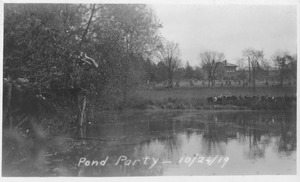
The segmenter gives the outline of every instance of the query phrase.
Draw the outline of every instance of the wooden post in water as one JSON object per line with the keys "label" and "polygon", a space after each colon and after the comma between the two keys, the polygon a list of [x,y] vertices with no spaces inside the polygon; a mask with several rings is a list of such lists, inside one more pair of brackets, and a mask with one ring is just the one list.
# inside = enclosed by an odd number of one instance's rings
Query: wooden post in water
{"label": "wooden post in water", "polygon": [[82,127],[85,123],[85,119],[84,115],[85,115],[86,101],[86,96],[83,96],[83,100],[82,107],[80,115],[80,127]]}
{"label": "wooden post in water", "polygon": [[77,136],[78,134],[80,138],[82,138],[86,137],[85,134],[85,129],[86,125],[85,125],[86,123],[85,118],[86,102],[86,95],[78,95],[78,112],[77,116],[78,114],[77,123],[78,121],[77,130]]}

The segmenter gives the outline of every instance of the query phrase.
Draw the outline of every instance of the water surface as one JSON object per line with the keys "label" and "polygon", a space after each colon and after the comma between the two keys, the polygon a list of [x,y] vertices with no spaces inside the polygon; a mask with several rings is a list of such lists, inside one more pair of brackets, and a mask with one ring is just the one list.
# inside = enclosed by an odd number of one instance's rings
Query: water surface
{"label": "water surface", "polygon": [[[296,114],[291,112],[237,111],[142,111],[130,110],[118,112],[104,112],[97,114],[97,121],[91,121],[88,126],[81,131],[81,139],[66,139],[62,137],[57,140],[68,146],[63,150],[58,148],[53,145],[42,148],[43,159],[38,158],[44,173],[37,173],[42,176],[136,176],[167,175],[171,176],[178,175],[257,175],[296,174]],[[20,166],[8,175],[25,175]],[[35,171],[26,170],[26,175],[36,175]]]}

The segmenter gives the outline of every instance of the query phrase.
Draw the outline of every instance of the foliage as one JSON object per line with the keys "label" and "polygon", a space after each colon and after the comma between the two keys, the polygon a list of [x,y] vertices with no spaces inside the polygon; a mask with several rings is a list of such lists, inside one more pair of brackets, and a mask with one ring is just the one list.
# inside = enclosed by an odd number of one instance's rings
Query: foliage
{"label": "foliage", "polygon": [[[73,88],[80,87],[86,89],[91,95],[96,94],[98,98],[109,90],[116,90],[109,94],[117,92],[123,93],[122,98],[125,98],[127,90],[143,79],[149,79],[149,76],[140,76],[144,69],[143,65],[146,57],[150,57],[153,53],[160,42],[160,38],[158,30],[161,26],[153,12],[149,6],[140,4],[117,5],[101,4],[6,4],[4,14],[4,77],[20,78],[28,78],[30,87],[42,92],[50,88],[53,82],[58,83],[55,87],[64,88]],[[80,65],[79,58],[80,52],[84,52],[90,57],[95,59],[100,66],[96,70],[86,66]]]}
{"label": "foliage", "polygon": [[185,73],[184,77],[187,79],[192,79],[194,77],[194,73],[193,66],[192,68],[187,60],[185,68]]}
{"label": "foliage", "polygon": [[204,69],[201,69],[198,65],[194,70],[194,78],[200,80],[204,80],[205,76],[203,70]]}
{"label": "foliage", "polygon": [[275,65],[279,72],[280,85],[282,88],[284,78],[286,78],[291,77],[296,78],[296,70],[297,56],[293,56],[289,54],[289,53],[285,51],[277,50],[273,55],[271,59],[272,59]]}
{"label": "foliage", "polygon": [[156,73],[157,77],[157,81],[160,82],[164,81],[168,79],[168,67],[163,63],[165,62],[161,61],[157,63],[157,68]]}

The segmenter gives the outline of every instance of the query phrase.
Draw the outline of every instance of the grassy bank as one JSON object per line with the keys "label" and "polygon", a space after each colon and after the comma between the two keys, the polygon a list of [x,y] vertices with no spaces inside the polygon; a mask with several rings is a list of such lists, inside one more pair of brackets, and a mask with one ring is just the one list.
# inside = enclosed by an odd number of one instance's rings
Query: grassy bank
{"label": "grassy bank", "polygon": [[231,102],[232,103],[212,104],[207,102],[207,98],[213,96],[227,95],[240,96],[257,96],[268,95],[272,97],[280,97],[296,95],[296,87],[285,87],[281,88],[269,87],[258,87],[254,92],[252,88],[230,87],[223,88],[219,87],[214,88],[196,87],[178,87],[180,88],[167,89],[163,88],[145,89],[138,89],[130,92],[130,98],[124,106],[124,108],[128,107],[132,108],[143,109],[209,109],[241,109],[264,110],[289,110],[295,108],[296,104],[295,102],[281,102],[271,103],[252,101],[254,100]]}

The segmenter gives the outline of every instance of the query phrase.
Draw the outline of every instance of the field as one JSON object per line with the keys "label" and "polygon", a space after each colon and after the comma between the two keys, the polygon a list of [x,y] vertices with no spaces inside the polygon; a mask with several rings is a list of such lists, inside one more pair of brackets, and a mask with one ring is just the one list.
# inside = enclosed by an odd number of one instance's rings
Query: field
{"label": "field", "polygon": [[268,95],[273,96],[296,95],[296,87],[285,87],[281,88],[275,87],[257,87],[255,92],[253,89],[248,87],[243,88],[241,87],[217,87],[213,88],[201,87],[181,87],[169,89],[164,88],[160,88],[136,90],[135,93],[139,96],[149,99],[153,101],[162,101],[169,98],[169,97],[174,98],[180,98],[185,100],[202,99],[206,99],[207,97],[214,96],[226,95],[243,96],[247,95],[251,96],[256,95],[254,96]]}
{"label": "field", "polygon": [[[296,96],[296,87],[257,87],[255,91],[250,87],[216,87],[212,88],[204,87],[177,87],[169,89],[161,87],[157,87],[152,89],[136,89],[131,92],[131,98],[128,105],[129,107],[142,108],[152,105],[157,106],[161,108],[180,109],[184,109],[199,108],[208,105],[207,98],[213,96],[243,96],[259,96],[267,95],[273,97],[286,96]],[[252,107],[251,104],[244,103],[243,106],[247,106]]]}

